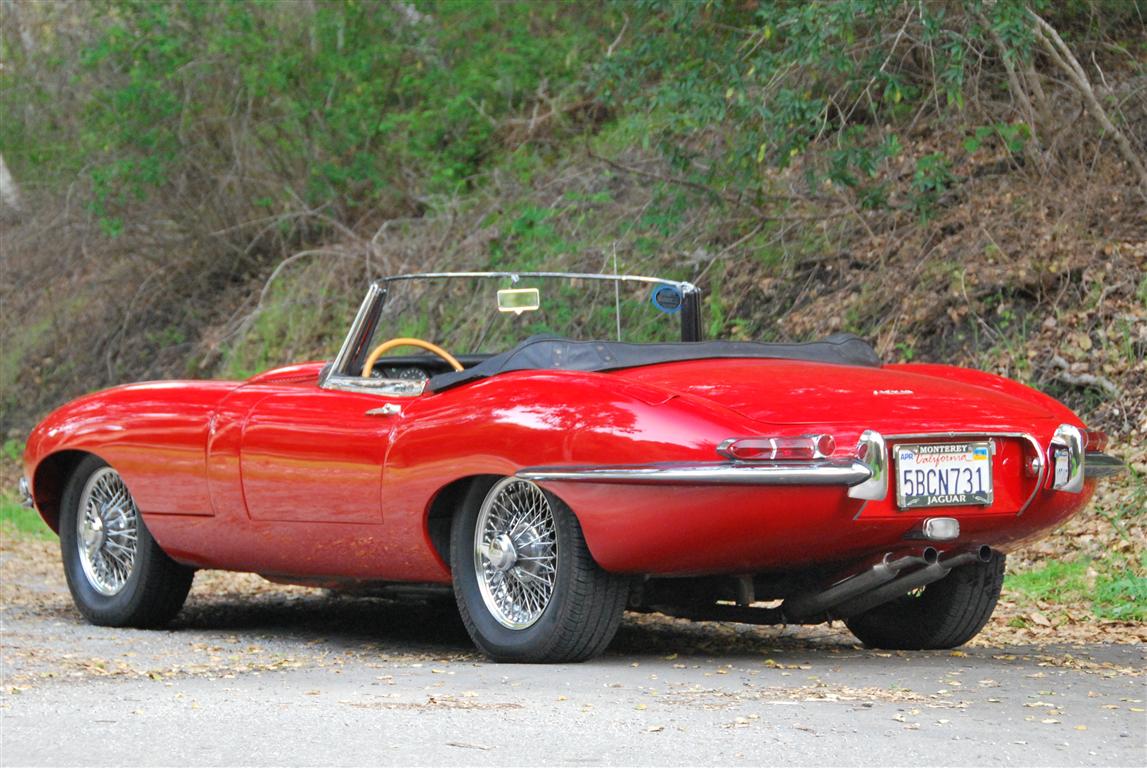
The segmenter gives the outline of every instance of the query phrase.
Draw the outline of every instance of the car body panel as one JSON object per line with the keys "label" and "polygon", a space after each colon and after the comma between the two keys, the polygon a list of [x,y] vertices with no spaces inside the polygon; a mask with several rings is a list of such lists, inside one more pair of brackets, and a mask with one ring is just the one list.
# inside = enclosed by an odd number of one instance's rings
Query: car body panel
{"label": "car body panel", "polygon": [[38,472],[44,459],[60,451],[80,451],[97,455],[120,470],[140,507],[152,514],[212,515],[206,471],[206,445],[210,419],[221,400],[238,386],[239,382],[159,381],[117,387],[80,398],[51,413],[28,437],[25,454],[26,475],[38,504],[48,498],[37,494]]}
{"label": "car body panel", "polygon": [[[47,498],[36,487],[37,467],[58,450],[94,452],[119,469],[159,544],[175,559],[195,566],[253,571],[288,578],[336,578],[446,583],[450,572],[428,533],[427,515],[436,496],[453,482],[480,475],[511,475],[530,467],[716,461],[718,444],[736,436],[831,433],[841,456],[850,454],[864,430],[876,429],[887,435],[973,433],[994,436],[995,497],[991,506],[901,511],[892,492],[881,501],[850,498],[843,487],[727,487],[548,481],[541,484],[572,507],[596,561],[611,571],[665,575],[757,572],[860,559],[874,552],[906,546],[926,516],[953,515],[961,521],[961,539],[948,545],[986,544],[1004,551],[1051,528],[1086,502],[1094,482],[1080,495],[1048,490],[1023,472],[1032,450],[1021,434],[1046,447],[1058,423],[1082,424],[1070,411],[1044,396],[995,377],[938,366],[890,366],[874,369],[797,361],[732,359],[670,363],[603,373],[551,370],[510,372],[438,393],[407,397],[323,389],[317,385],[321,363],[284,367],[243,382],[161,382],[116,388],[75,401],[52,414],[32,434],[25,459],[34,497]],[[389,403],[396,413],[366,415]]]}
{"label": "car body panel", "polygon": [[[24,486],[46,520],[55,527],[68,471],[86,454],[99,455],[119,472],[158,544],[175,560],[197,567],[253,571],[284,580],[449,582],[445,531],[468,489],[511,475],[535,482],[569,505],[599,566],[614,572],[666,576],[763,573],[856,566],[882,554],[919,546],[928,516],[959,519],[961,531],[942,542],[945,550],[1009,548],[1044,532],[1084,505],[1094,487],[1085,466],[1090,437],[1077,417],[1051,398],[998,376],[939,365],[884,365],[864,340],[845,334],[804,346],[702,341],[700,290],[691,284],[641,276],[502,272],[389,276],[370,285],[336,358],[276,368],[240,382],[154,382],[110,389],[63,405],[35,428],[26,445]],[[671,312],[654,300],[659,319],[679,324],[681,342],[639,345],[535,335],[502,353],[463,355],[468,370],[450,372],[438,358],[389,358],[378,366],[367,363],[386,309],[413,306],[387,297],[413,281],[476,279],[518,284],[521,279],[567,279],[579,285],[612,283],[621,339],[621,284],[678,298]],[[901,510],[895,492],[898,446],[974,439],[994,471],[994,495],[982,504]],[[479,350],[493,322],[478,305],[466,305],[470,315],[447,320],[483,322]],[[1120,462],[1097,453],[1099,474],[1117,471]],[[759,453],[737,453],[746,437]],[[519,332],[532,325],[516,311]]]}

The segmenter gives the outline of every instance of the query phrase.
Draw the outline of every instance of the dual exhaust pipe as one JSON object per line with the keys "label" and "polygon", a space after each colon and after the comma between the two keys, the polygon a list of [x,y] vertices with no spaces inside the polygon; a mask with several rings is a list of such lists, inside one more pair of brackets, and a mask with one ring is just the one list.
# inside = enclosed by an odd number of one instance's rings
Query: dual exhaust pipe
{"label": "dual exhaust pipe", "polygon": [[801,623],[820,616],[826,619],[847,619],[907,594],[943,578],[953,569],[976,562],[985,563],[991,559],[992,549],[984,544],[976,549],[941,554],[932,546],[925,547],[920,553],[896,557],[889,552],[868,569],[845,579],[821,591],[802,593],[787,598],[780,607],[786,621]]}

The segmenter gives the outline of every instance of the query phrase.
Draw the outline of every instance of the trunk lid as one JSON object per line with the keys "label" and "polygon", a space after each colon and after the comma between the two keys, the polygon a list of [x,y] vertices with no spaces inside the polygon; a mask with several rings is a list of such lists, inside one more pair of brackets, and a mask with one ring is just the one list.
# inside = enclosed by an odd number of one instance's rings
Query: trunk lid
{"label": "trunk lid", "polygon": [[756,421],[785,425],[816,424],[841,420],[913,422],[979,428],[1049,418],[1052,412],[1033,403],[993,389],[942,377],[886,368],[836,365],[787,360],[711,359],[649,366],[618,371],[616,375],[637,383],[658,387],[679,395],[703,398]]}

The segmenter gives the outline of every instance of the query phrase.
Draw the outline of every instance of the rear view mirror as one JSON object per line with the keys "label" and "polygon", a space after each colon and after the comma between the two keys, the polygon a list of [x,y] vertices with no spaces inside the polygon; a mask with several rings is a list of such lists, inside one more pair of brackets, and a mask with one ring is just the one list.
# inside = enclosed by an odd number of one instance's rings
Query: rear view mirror
{"label": "rear view mirror", "polygon": [[502,289],[497,291],[497,303],[499,312],[511,312],[518,316],[527,311],[537,311],[540,306],[540,296],[537,288],[526,288],[522,289]]}

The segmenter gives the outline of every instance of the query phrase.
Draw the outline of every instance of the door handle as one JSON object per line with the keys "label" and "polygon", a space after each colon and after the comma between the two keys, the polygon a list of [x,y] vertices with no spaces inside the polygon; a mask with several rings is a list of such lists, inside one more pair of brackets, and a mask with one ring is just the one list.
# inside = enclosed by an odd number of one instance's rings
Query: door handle
{"label": "door handle", "polygon": [[401,415],[401,406],[393,403],[389,403],[380,407],[371,409],[365,412],[365,415],[372,416],[384,416]]}

